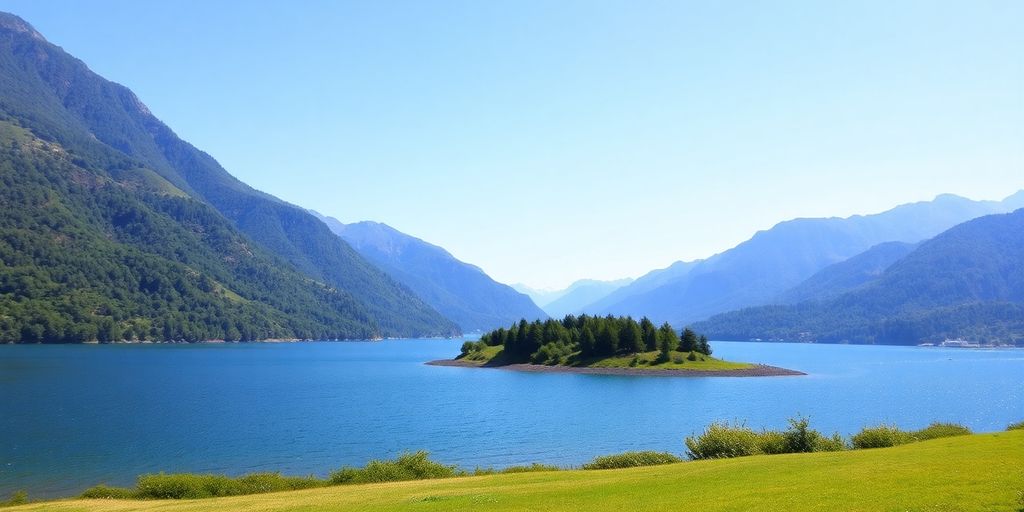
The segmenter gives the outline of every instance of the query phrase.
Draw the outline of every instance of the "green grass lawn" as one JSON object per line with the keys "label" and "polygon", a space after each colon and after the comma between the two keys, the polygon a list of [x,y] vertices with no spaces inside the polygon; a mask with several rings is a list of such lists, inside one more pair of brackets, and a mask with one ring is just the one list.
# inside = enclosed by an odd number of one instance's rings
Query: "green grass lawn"
{"label": "green grass lawn", "polygon": [[[691,361],[687,359],[690,353],[673,351],[669,360],[664,362],[657,361],[660,353],[656,351],[623,355],[591,360],[579,360],[577,352],[563,361],[563,365],[576,367],[661,369],[707,371],[744,369],[753,366],[748,363],[731,362],[700,354],[694,354],[695,360]],[[467,354],[459,359],[478,362],[482,365],[489,362],[498,365],[506,364],[502,359],[503,346],[488,346],[481,350]]]}
{"label": "green grass lawn", "polygon": [[938,439],[891,448],[821,453],[761,456],[616,470],[540,472],[380,484],[354,485],[206,500],[160,501],[73,500],[26,505],[5,510],[24,511],[213,511],[311,512],[316,511],[449,511],[453,510],[622,512],[635,511],[765,511],[1021,511],[1020,493],[1024,491],[1024,430]]}
{"label": "green grass lawn", "polygon": [[665,362],[658,362],[659,351],[641,353],[611,357],[593,361],[583,361],[572,365],[577,366],[608,368],[631,368],[687,370],[705,371],[742,369],[749,368],[753,365],[747,363],[731,362],[701,354],[694,354],[696,360],[692,361],[688,360],[689,353],[679,352],[672,352],[669,360]]}

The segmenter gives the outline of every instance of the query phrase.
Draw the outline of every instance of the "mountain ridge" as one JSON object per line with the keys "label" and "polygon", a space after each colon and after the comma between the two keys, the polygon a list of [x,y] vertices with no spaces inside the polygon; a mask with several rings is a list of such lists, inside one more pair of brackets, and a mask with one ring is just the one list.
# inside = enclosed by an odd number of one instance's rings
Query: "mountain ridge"
{"label": "mountain ridge", "polygon": [[451,335],[459,329],[407,289],[370,264],[316,219],[302,209],[246,185],[223,169],[210,155],[185,142],[151,113],[133,92],[94,73],[85,64],[39,36],[24,19],[5,13],[0,32],[0,110],[6,119],[16,119],[42,140],[58,143],[82,163],[105,172],[119,166],[147,168],[185,194],[214,208],[246,237],[316,281],[351,294],[374,318],[381,336]]}
{"label": "mountain ridge", "polygon": [[464,331],[487,330],[508,325],[522,318],[546,318],[546,314],[527,297],[504,284],[494,281],[480,267],[458,260],[444,248],[402,232],[384,223],[369,221],[346,224],[313,211],[315,215],[328,226],[333,233],[345,240],[358,252],[393,278],[407,286],[445,316],[455,321]]}
{"label": "mountain ridge", "polygon": [[1023,207],[1011,213],[987,215],[957,225],[924,242],[886,268],[881,275],[834,297],[800,302],[792,305],[774,305],[746,308],[718,315],[696,325],[715,336],[736,339],[756,338],[807,341],[910,344],[961,337],[983,341],[1024,343],[1024,211]]}
{"label": "mountain ridge", "polygon": [[675,276],[651,289],[635,292],[629,285],[609,297],[618,302],[605,301],[590,309],[588,313],[648,316],[657,322],[666,321],[682,325],[707,318],[715,314],[750,306],[766,304],[823,268],[858,254],[879,243],[891,241],[915,242],[929,238],[961,222],[987,214],[1004,212],[1024,203],[1024,192],[1018,192],[1000,201],[975,201],[950,194],[938,195],[935,200],[904,204],[876,214],[823,218],[801,218],[781,222],[768,229],[756,232],[750,239],[695,264],[680,276]]}

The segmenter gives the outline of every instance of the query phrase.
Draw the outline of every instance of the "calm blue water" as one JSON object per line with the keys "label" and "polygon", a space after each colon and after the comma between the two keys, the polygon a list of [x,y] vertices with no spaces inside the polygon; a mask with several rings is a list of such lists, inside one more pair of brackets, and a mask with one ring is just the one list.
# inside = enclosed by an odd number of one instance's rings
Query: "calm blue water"
{"label": "calm blue water", "polygon": [[371,458],[391,456],[404,450],[427,449],[439,460],[468,468],[541,462],[568,465],[581,463],[597,455],[641,448],[683,453],[682,439],[713,421],[740,419],[755,427],[783,428],[788,416],[807,414],[816,428],[848,434],[868,424],[887,422],[914,429],[936,420],[960,422],[978,431],[1002,430],[1011,421],[1024,420],[1024,351],[714,342],[715,354],[730,359],[767,363],[808,372],[806,377],[742,378],[659,378],[520,373],[511,371],[424,366],[423,361],[454,356],[462,340],[410,340],[372,343],[335,343],[182,345],[0,346],[0,497],[20,488],[37,497],[68,495],[100,482],[128,486],[139,473],[169,471],[237,473],[270,470],[293,474],[323,474],[344,464],[361,465]]}

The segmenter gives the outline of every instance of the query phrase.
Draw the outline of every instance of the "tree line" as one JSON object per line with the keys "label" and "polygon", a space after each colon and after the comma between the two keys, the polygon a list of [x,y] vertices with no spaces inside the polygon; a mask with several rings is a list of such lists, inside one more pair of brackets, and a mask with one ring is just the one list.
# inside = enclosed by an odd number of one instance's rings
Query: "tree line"
{"label": "tree line", "polygon": [[668,361],[672,352],[695,353],[710,355],[712,351],[707,338],[688,328],[679,333],[667,322],[658,327],[646,317],[638,321],[628,316],[618,317],[610,315],[604,317],[584,315],[569,315],[561,320],[550,319],[529,321],[523,319],[507,328],[500,328],[482,335],[478,342],[468,342],[463,345],[463,354],[479,350],[486,346],[503,346],[503,356],[509,362],[531,362],[545,364],[556,364],[574,356],[581,360],[591,360],[620,355],[658,351],[661,361]]}

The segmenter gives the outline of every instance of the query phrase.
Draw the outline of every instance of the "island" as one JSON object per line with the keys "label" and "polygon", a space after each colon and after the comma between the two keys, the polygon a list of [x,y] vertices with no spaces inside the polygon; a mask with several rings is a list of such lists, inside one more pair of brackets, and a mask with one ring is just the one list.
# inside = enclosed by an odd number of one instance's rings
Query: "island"
{"label": "island", "polygon": [[510,369],[520,371],[578,373],[590,374],[700,377],[723,376],[787,376],[806,375],[801,372],[767,365],[728,361],[712,357],[712,349],[707,338],[686,327],[680,334],[667,322],[658,327],[646,317],[638,321],[630,317],[593,316],[585,315],[569,315],[561,320],[549,319],[530,322],[523,319],[507,328],[501,328],[485,333],[476,341],[466,341],[461,348],[461,352],[455,359],[430,361],[428,365]]}

